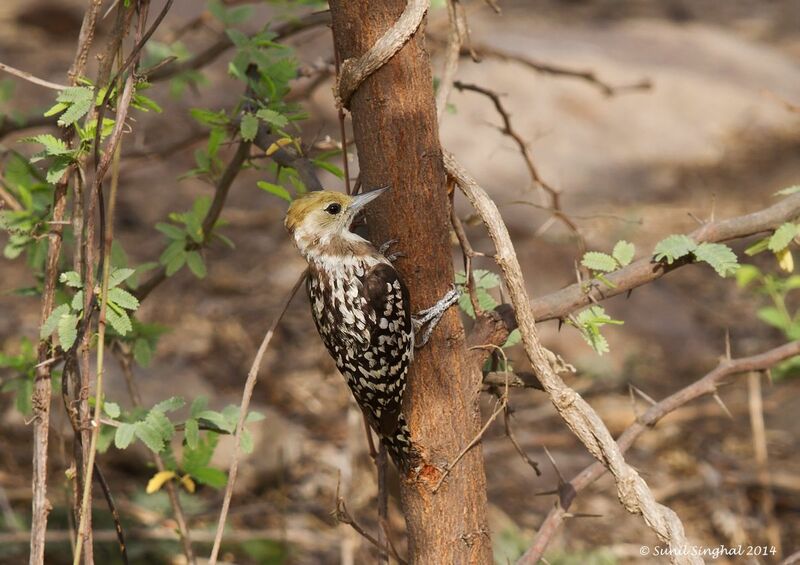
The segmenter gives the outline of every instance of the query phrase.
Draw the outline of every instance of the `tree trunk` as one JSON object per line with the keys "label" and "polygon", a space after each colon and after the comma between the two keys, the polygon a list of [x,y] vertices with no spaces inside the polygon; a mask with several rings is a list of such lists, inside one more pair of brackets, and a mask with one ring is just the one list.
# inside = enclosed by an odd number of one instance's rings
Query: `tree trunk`
{"label": "tree trunk", "polygon": [[[362,185],[367,188],[389,185],[393,188],[371,208],[368,219],[371,237],[378,245],[390,239],[398,239],[395,249],[406,253],[396,264],[409,288],[414,312],[433,304],[444,295],[454,282],[446,184],[440,144],[429,56],[424,47],[424,33],[420,29],[398,53],[357,89],[350,103]],[[492,563],[491,546],[487,517],[486,482],[480,445],[472,449],[456,466],[436,493],[432,492],[443,470],[476,435],[480,428],[479,395],[481,376],[478,365],[468,361],[464,330],[456,308],[450,308],[425,348],[417,351],[407,387],[404,409],[415,443],[421,448],[425,464],[419,476],[402,481],[401,500],[408,528],[410,561],[416,563]],[[336,46],[342,61],[361,55],[394,24],[406,5],[405,0],[330,0]]]}

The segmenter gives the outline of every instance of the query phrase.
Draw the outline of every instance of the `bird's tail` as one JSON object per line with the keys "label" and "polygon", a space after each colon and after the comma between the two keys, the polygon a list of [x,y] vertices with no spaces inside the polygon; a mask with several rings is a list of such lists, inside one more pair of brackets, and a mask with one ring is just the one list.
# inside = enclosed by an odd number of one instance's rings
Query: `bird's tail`
{"label": "bird's tail", "polygon": [[401,413],[398,419],[397,426],[392,435],[382,436],[381,440],[386,447],[389,455],[394,462],[400,472],[406,475],[414,471],[418,468],[421,461],[421,456],[417,448],[412,442],[411,437],[404,415]]}

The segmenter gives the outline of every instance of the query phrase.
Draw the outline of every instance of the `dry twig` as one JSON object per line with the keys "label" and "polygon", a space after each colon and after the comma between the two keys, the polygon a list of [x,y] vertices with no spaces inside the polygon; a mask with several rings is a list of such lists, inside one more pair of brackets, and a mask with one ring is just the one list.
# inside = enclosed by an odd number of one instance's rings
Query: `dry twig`
{"label": "dry twig", "polygon": [[[607,466],[614,476],[620,501],[628,512],[642,515],[648,525],[662,541],[674,548],[679,548],[687,544],[682,523],[672,510],[656,502],[648,486],[635,470],[626,463],[618,447],[605,425],[588,403],[578,394],[567,386],[551,367],[550,363],[539,340],[534,317],[518,261],[506,227],[495,205],[485,192],[460,166],[451,155],[445,153],[444,162],[448,174],[455,179],[482,219],[495,245],[497,262],[501,269],[511,302],[515,309],[525,351],[545,390],[562,418],[595,458]],[[690,556],[672,555],[673,562],[688,563],[702,562]]]}
{"label": "dry twig", "polygon": [[257,381],[258,373],[263,357],[274,335],[275,331],[290,303],[307,276],[307,268],[299,277],[285,298],[279,311],[266,333],[257,352],[248,374],[244,387],[238,420],[234,438],[234,448],[221,510],[213,546],[209,560],[209,565],[215,565],[217,560],[221,544],[228,512],[238,471],[239,460],[241,453],[241,438],[248,413],[250,401]]}
{"label": "dry twig", "polygon": [[[618,438],[617,443],[621,452],[626,452],[640,435],[652,427],[666,415],[687,403],[701,396],[715,394],[718,383],[728,376],[754,371],[763,371],[782,361],[800,354],[800,341],[796,341],[750,357],[721,361],[716,368],[698,380],[652,406]],[[538,562],[556,531],[562,522],[571,503],[580,492],[606,472],[605,467],[599,463],[593,463],[570,480],[560,491],[559,505],[551,510],[538,531],[533,543],[518,563],[524,565],[532,565]]]}

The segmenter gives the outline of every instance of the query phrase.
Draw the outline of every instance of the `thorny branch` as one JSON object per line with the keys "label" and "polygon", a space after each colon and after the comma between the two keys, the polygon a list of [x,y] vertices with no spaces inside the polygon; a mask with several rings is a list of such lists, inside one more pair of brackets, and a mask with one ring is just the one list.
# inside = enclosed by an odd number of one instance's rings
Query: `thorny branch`
{"label": "thorny branch", "polygon": [[[633,289],[653,281],[682,266],[691,263],[691,259],[678,260],[671,265],[655,261],[649,256],[638,260],[625,267],[605,276],[612,285],[605,285],[596,280],[574,284],[555,292],[534,299],[532,303],[533,314],[538,321],[562,318],[578,308],[628,292]],[[800,194],[794,194],[765,209],[749,214],[724,220],[710,221],[687,235],[698,243],[707,242],[722,242],[747,237],[774,229],[783,223],[800,216]]]}
{"label": "thorny branch", "polygon": [[[621,453],[625,453],[640,435],[657,424],[663,417],[691,401],[704,395],[715,394],[719,383],[726,377],[749,372],[766,370],[780,362],[800,354],[800,341],[795,341],[753,356],[736,359],[723,359],[716,368],[698,380],[655,404],[637,418],[636,422],[626,429],[616,442]],[[584,469],[559,489],[559,504],[551,510],[538,530],[533,543],[520,560],[517,565],[532,565],[538,563],[552,537],[565,518],[569,507],[580,492],[606,472],[606,468],[600,463],[596,462]]]}
{"label": "thorny branch", "polygon": [[[562,222],[574,235],[578,243],[581,256],[586,250],[585,241],[579,229],[573,220],[563,210],[561,204],[561,191],[553,187],[542,179],[534,162],[527,143],[512,126],[510,115],[501,102],[500,95],[493,91],[477,85],[456,81],[453,85],[460,91],[468,90],[484,95],[490,99],[503,122],[503,126],[499,131],[512,139],[516,144],[524,160],[531,179],[534,184],[539,186],[550,196],[550,205],[547,209],[551,212],[552,216]],[[541,234],[550,224],[546,223],[538,230],[537,235]]]}
{"label": "thorny branch", "polygon": [[[47,466],[48,434],[50,422],[51,382],[52,364],[44,364],[50,356],[51,339],[40,340],[38,347],[38,365],[36,372],[32,402],[34,419],[33,426],[32,517],[30,555],[30,565],[40,565],[44,563],[44,552],[48,513],[51,508],[46,496],[47,490]],[[67,184],[74,170],[65,173],[60,182],[56,184],[53,199],[52,226],[48,236],[49,242],[46,263],[40,320],[40,325],[45,323],[53,310],[54,296],[58,274],[58,264],[62,243],[64,214],[66,207]],[[74,85],[85,67],[87,53],[93,38],[97,17],[101,4],[101,0],[93,0],[86,12],[82,23],[76,55],[69,73],[70,84]],[[71,133],[67,133],[67,141],[71,140]]]}
{"label": "thorny branch", "polygon": [[649,79],[643,79],[637,82],[623,85],[612,85],[597,76],[594,71],[586,71],[573,69],[539,61],[525,56],[483,44],[473,44],[470,50],[461,50],[462,57],[471,56],[476,52],[481,56],[489,57],[503,61],[515,62],[539,73],[578,79],[586,82],[600,90],[605,96],[613,96],[624,92],[648,90],[654,86]]}
{"label": "thorny branch", "polygon": [[356,522],[349,513],[346,507],[344,499],[339,496],[337,491],[336,508],[334,512],[334,516],[338,522],[349,525],[359,534],[368,541],[384,555],[392,555],[397,562],[401,565],[407,565],[407,561],[403,560],[391,544],[387,545],[383,544]]}
{"label": "thorny branch", "polygon": [[[515,309],[525,351],[545,390],[562,418],[595,458],[607,466],[614,476],[620,501],[628,512],[643,515],[647,524],[663,542],[674,548],[680,548],[687,544],[682,523],[672,510],[657,503],[646,483],[633,468],[627,464],[607,428],[597,414],[581,396],[567,386],[552,368],[539,339],[532,310],[518,261],[506,227],[494,203],[485,192],[460,166],[450,154],[444,154],[444,163],[448,174],[454,178],[482,219],[496,248],[496,260],[501,270],[512,304]],[[673,563],[695,563],[703,561],[690,556],[672,555]]]}

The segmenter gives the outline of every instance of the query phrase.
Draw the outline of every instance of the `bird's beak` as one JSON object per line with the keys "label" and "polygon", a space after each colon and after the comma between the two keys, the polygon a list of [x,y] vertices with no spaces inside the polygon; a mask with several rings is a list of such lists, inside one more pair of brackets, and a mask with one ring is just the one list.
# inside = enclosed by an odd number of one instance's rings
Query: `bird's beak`
{"label": "bird's beak", "polygon": [[349,211],[353,216],[363,209],[366,205],[374,200],[384,193],[389,190],[390,186],[385,186],[353,197],[353,199],[349,207]]}

